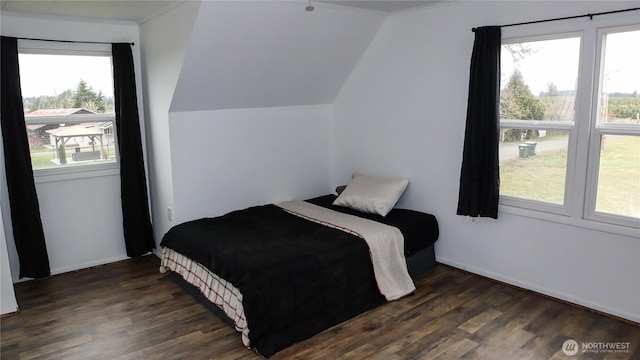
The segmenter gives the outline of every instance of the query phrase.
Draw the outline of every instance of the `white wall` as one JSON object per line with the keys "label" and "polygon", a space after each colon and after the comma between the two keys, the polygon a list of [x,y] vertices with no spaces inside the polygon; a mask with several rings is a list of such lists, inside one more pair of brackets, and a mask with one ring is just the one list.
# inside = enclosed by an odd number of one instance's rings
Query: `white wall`
{"label": "white wall", "polygon": [[[119,175],[93,177],[80,180],[67,180],[52,182],[41,182],[36,184],[51,269],[54,274],[124,259],[126,255],[122,230],[122,219],[120,201],[120,184]],[[139,43],[138,28],[137,24],[75,21],[68,19],[61,20],[31,16],[27,16],[3,12],[1,16],[1,34],[7,36],[86,41],[125,42]],[[10,225],[5,222],[12,275],[14,282],[18,280],[19,265]],[[136,73],[140,118],[144,119],[140,71]],[[3,182],[2,208],[6,215],[9,211],[8,197],[6,195],[6,182]],[[136,69],[140,69],[140,51],[137,45],[132,48]],[[5,215],[5,221],[10,218]]]}
{"label": "white wall", "polygon": [[301,199],[329,193],[332,170],[330,165],[331,149],[327,146],[331,133],[331,105],[317,105],[313,106],[283,107],[256,109],[237,109],[210,111],[170,113],[170,122],[173,174],[175,223],[207,216],[214,216],[245,207],[294,199]]}
{"label": "white wall", "polygon": [[172,224],[168,218],[168,208],[173,207],[173,194],[171,152],[169,125],[169,109],[189,42],[191,31],[200,5],[199,1],[188,1],[168,12],[145,23],[140,26],[140,44],[142,59],[141,69],[146,100],[145,104],[147,144],[149,151],[148,160],[151,210],[153,219],[154,237],[157,244]]}
{"label": "white wall", "polygon": [[[0,222],[0,315],[17,311],[18,308],[12,281],[10,265],[5,233],[4,222]],[[4,170],[4,159],[0,159],[0,165]],[[0,218],[4,219],[2,209],[0,206]],[[4,175],[4,171],[0,169],[0,174]],[[0,201],[4,196],[0,193]]]}
{"label": "white wall", "polygon": [[472,219],[456,215],[458,188],[464,136],[470,57],[473,44],[472,26],[494,25],[636,7],[638,3],[594,2],[531,2],[470,2],[462,1],[394,14],[385,23],[340,93],[335,103],[335,183],[346,183],[354,170],[375,175],[409,177],[411,181],[400,205],[433,213],[437,216],[441,230],[435,253],[438,261],[635,321],[640,322],[640,241],[638,236],[621,235],[506,213],[502,207],[498,220]]}
{"label": "white wall", "polygon": [[[199,5],[182,6],[141,26],[146,87],[149,98],[150,134],[154,213],[157,242],[173,224],[199,217],[216,215],[247,206],[313,196],[331,191],[330,142],[332,123],[331,103],[387,15],[379,12],[362,11],[327,5],[318,6],[313,13],[305,12],[304,4],[273,1],[248,1],[244,2],[203,2]],[[168,208],[172,208],[173,220],[169,220]],[[180,72],[176,83],[176,69]],[[169,96],[171,105],[167,112]]]}

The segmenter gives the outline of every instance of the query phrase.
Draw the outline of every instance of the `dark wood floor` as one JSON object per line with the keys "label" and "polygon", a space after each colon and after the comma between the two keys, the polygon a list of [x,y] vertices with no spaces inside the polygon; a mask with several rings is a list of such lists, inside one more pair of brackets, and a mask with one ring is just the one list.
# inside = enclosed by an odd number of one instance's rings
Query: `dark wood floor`
{"label": "dark wood floor", "polygon": [[[581,347],[583,343],[630,343],[628,350],[615,353],[602,351],[585,353],[581,350],[575,358],[614,359],[640,359],[640,327],[480,277],[443,265],[416,279],[417,294],[381,306],[280,352],[273,359],[507,359],[533,359],[566,358],[561,345],[568,339],[574,339]],[[256,354],[242,346],[240,336],[158,271],[159,261],[154,255],[135,260],[129,260],[16,285],[16,293],[21,311],[1,317],[1,359],[260,359]]]}

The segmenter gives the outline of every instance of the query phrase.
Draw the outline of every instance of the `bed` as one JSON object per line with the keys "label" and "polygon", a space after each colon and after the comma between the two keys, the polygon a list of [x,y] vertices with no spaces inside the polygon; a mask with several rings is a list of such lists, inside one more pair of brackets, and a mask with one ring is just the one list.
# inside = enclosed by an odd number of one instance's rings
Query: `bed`
{"label": "bed", "polygon": [[310,199],[250,207],[213,218],[203,218],[174,226],[162,239],[163,255],[161,269],[240,333],[244,345],[266,358],[287,347],[386,302],[411,294],[415,288],[411,279],[435,265],[434,244],[438,237],[438,223],[433,215],[411,210],[392,208],[382,214],[364,212],[351,206],[335,205],[340,196],[331,194]]}

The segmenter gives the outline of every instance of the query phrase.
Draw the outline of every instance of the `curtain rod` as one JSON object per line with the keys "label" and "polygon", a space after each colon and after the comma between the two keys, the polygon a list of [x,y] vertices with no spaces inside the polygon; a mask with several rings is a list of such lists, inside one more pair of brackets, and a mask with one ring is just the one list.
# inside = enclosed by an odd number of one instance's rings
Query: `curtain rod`
{"label": "curtain rod", "polygon": [[[632,8],[620,10],[611,11],[580,15],[564,17],[533,21],[516,23],[509,24],[503,25],[496,25],[499,27],[508,27],[515,26],[532,24],[548,22],[556,21],[573,19],[585,17],[589,17],[590,20],[592,20],[594,16],[605,15],[617,13],[627,12],[640,10],[640,6],[636,8]],[[475,32],[477,28],[473,27],[471,31]]]}
{"label": "curtain rod", "polygon": [[[110,42],[103,42],[81,41],[65,40],[45,39],[35,38],[19,37],[15,37],[16,39],[25,40],[41,41],[50,42],[71,43],[93,44],[99,44],[110,45],[114,43]],[[134,47],[135,43],[131,42],[127,44],[129,44]],[[126,43],[128,42],[123,42]]]}

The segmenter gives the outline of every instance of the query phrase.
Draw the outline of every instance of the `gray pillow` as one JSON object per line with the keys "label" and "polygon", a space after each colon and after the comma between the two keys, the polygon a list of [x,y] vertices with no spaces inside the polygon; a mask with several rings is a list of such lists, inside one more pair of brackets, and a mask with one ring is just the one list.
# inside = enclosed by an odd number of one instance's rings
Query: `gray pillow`
{"label": "gray pillow", "polygon": [[333,203],[333,205],[348,207],[363,212],[377,214],[385,216],[391,211],[404,192],[408,184],[409,179],[384,179],[371,177],[358,173],[354,173],[351,181],[339,195]]}

